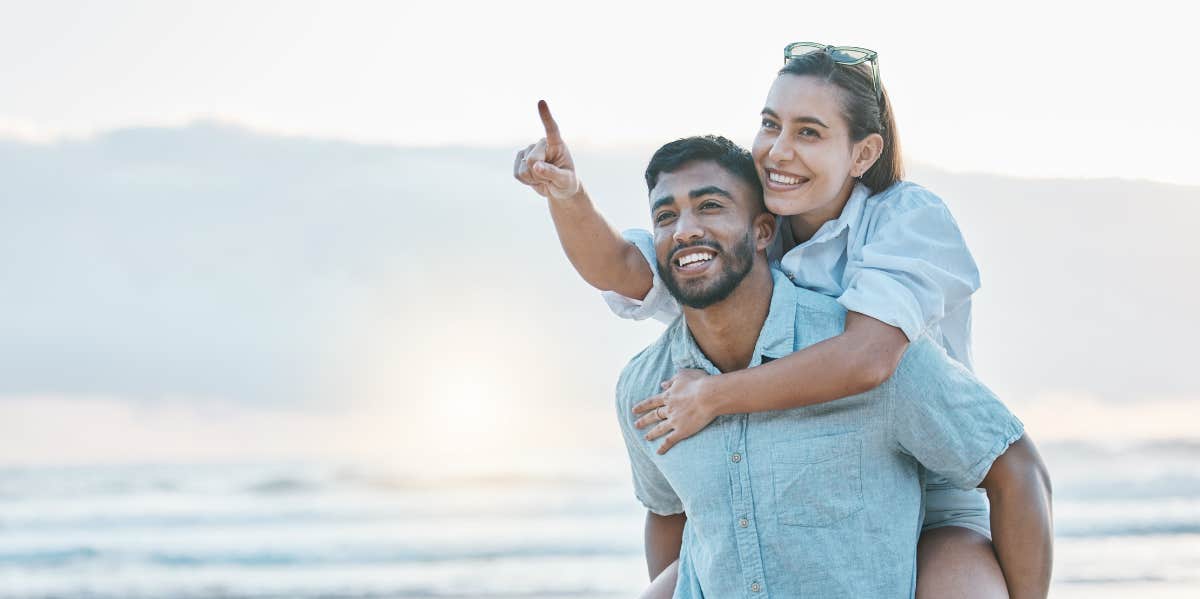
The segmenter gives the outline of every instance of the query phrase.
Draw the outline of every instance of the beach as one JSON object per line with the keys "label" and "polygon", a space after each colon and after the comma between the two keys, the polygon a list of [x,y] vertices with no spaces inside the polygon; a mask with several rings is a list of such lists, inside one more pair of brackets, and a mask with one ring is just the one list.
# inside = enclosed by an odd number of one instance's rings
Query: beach
{"label": "beach", "polygon": [[[0,469],[0,599],[330,598],[611,598],[636,596],[646,579],[641,547],[643,511],[633,498],[623,454],[605,452],[496,472],[443,476],[426,469],[382,468],[378,464],[311,460],[257,464],[176,464],[60,467],[12,467]],[[1200,583],[1200,443],[1156,442],[1107,448],[1078,443],[1047,443],[1042,450],[1055,478],[1056,559],[1053,597],[1195,597]]]}

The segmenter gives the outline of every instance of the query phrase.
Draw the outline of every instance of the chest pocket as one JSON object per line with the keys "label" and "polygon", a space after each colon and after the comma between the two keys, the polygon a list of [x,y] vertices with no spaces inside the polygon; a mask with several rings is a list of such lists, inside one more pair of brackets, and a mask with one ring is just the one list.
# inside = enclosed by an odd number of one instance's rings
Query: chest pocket
{"label": "chest pocket", "polygon": [[828,527],[862,510],[864,506],[862,492],[861,469],[862,441],[855,433],[849,433],[777,444],[772,449],[772,466],[777,515],[779,522],[786,525],[817,527]]}

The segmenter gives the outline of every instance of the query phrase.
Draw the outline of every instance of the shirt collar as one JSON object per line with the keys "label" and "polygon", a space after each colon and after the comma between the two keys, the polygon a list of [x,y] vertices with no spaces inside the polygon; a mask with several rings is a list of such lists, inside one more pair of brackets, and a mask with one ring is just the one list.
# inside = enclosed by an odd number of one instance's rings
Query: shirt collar
{"label": "shirt collar", "polygon": [[[772,267],[773,290],[767,316],[761,329],[749,368],[762,364],[764,358],[776,359],[793,352],[795,339],[796,288],[782,271]],[[721,373],[699,348],[687,326],[685,318],[681,315],[675,322],[671,331],[671,355],[676,368],[696,368],[704,370],[711,374]]]}
{"label": "shirt collar", "polygon": [[[872,195],[870,189],[862,183],[856,183],[849,198],[838,217],[822,224],[809,240],[800,245],[820,242],[835,237],[850,226],[856,226],[861,219],[863,211],[863,206],[867,198]],[[787,229],[787,236],[791,239],[790,225]]]}

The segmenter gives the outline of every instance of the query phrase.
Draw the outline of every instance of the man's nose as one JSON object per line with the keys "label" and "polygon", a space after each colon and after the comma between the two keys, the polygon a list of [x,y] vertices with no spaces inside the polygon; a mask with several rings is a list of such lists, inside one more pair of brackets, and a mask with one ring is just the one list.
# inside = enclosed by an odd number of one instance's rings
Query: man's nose
{"label": "man's nose", "polygon": [[678,217],[675,224],[675,230],[673,236],[674,241],[681,244],[690,242],[704,237],[704,232],[695,216],[689,212],[685,212]]}

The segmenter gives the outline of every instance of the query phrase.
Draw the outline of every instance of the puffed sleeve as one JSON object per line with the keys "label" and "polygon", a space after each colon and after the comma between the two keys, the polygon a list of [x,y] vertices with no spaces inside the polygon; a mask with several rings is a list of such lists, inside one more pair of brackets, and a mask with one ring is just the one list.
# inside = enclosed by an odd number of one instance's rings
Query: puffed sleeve
{"label": "puffed sleeve", "polygon": [[958,227],[948,209],[935,194],[912,185],[889,197],[870,198],[879,204],[870,209],[861,245],[849,248],[843,284],[844,291],[837,301],[846,309],[864,314],[899,328],[914,342],[931,325],[968,300],[980,285],[978,269]]}
{"label": "puffed sleeve", "polygon": [[612,311],[621,318],[643,320],[652,317],[664,323],[671,323],[680,313],[680,307],[665,287],[658,273],[656,254],[651,233],[643,229],[631,229],[621,233],[625,239],[637,247],[653,272],[653,285],[644,300],[632,299],[612,291],[602,291],[602,296]]}

